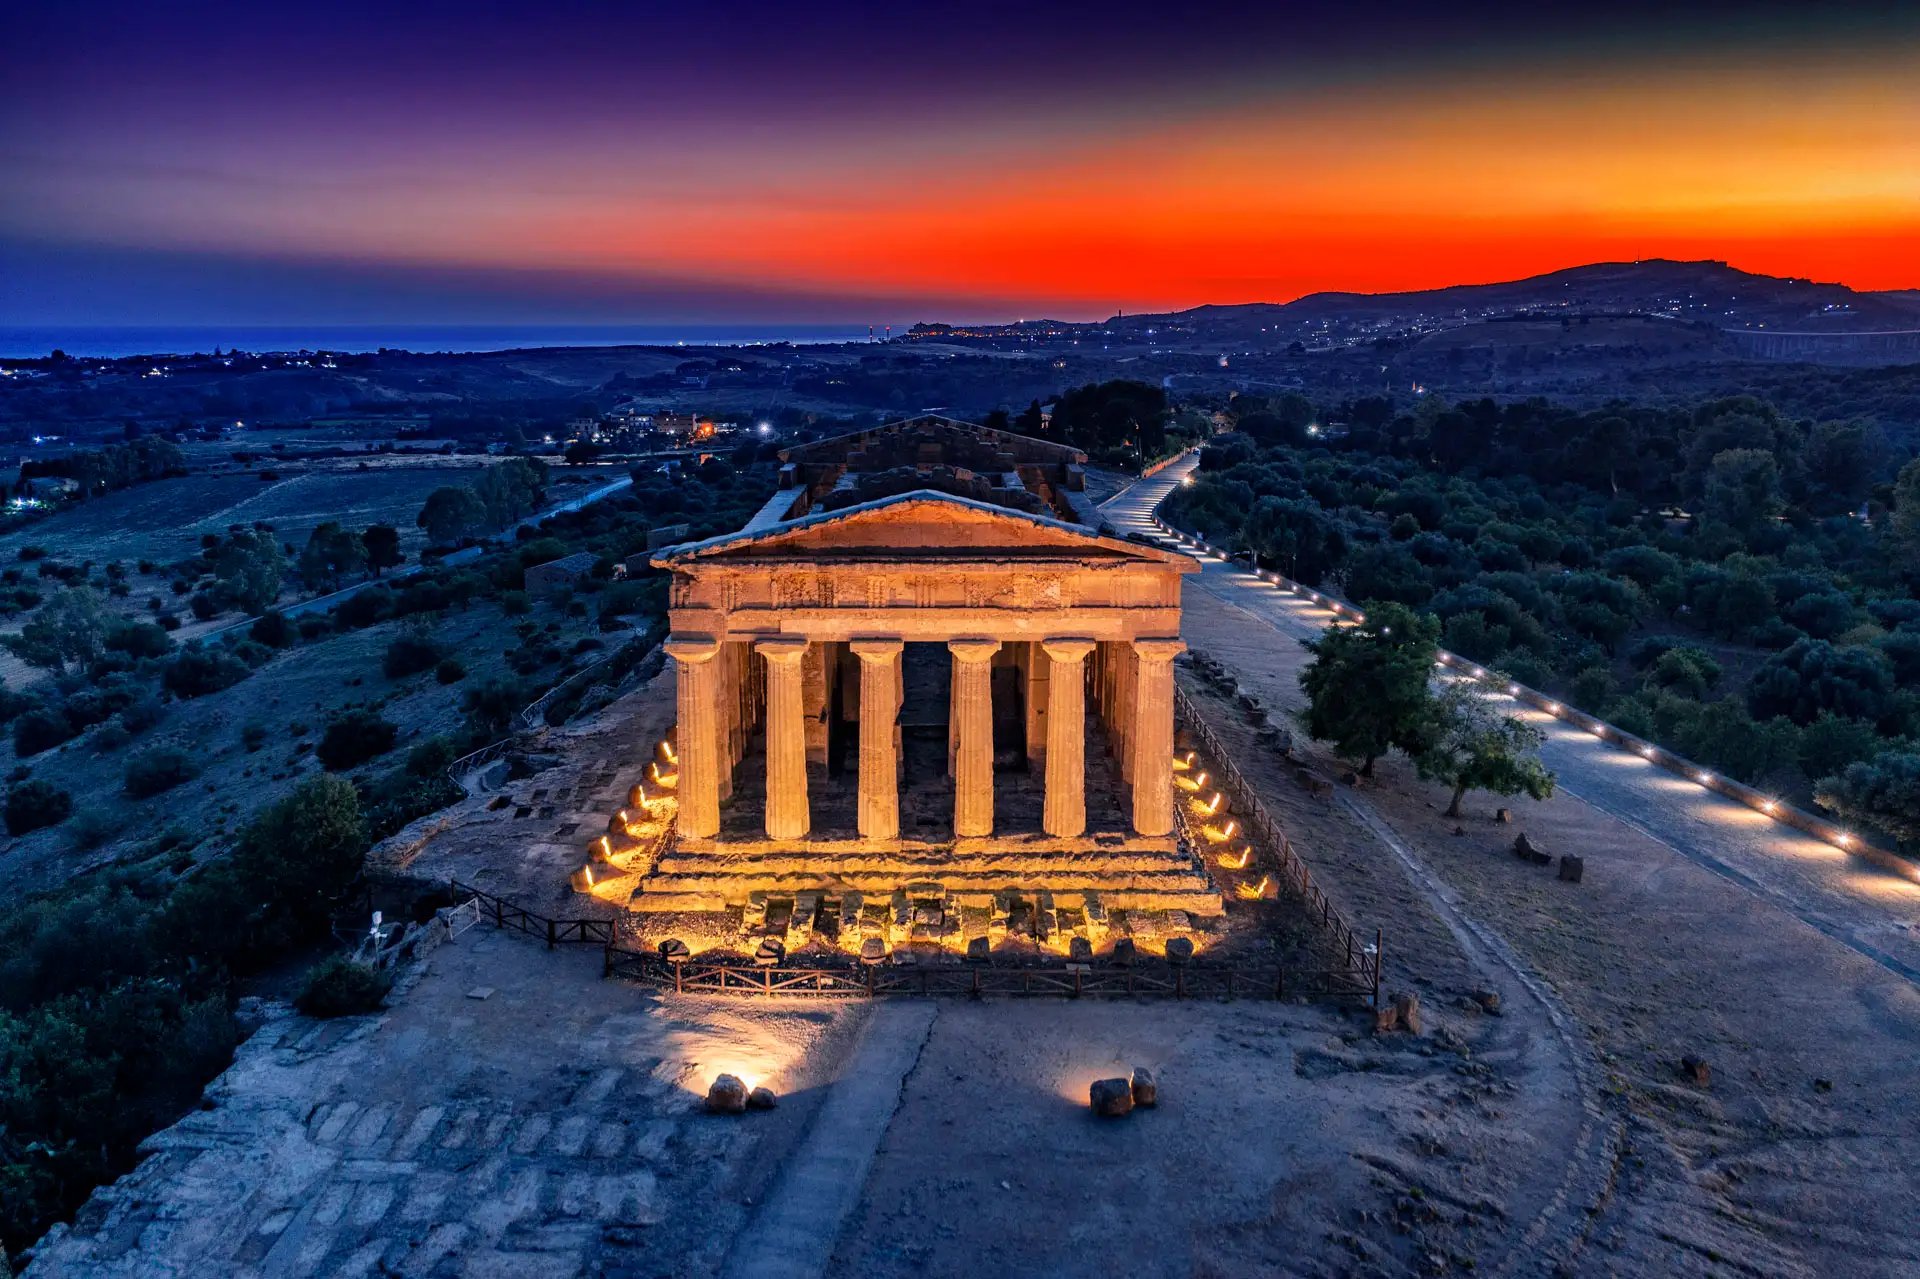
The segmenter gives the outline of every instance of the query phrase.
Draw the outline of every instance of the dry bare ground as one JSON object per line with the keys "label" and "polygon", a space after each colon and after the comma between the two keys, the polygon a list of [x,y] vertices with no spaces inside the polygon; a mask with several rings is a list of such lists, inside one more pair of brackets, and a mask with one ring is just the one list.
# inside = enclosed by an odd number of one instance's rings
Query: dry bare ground
{"label": "dry bare ground", "polygon": [[[1877,962],[1851,943],[1847,930],[1793,908],[1792,885],[1722,873],[1647,832],[1666,817],[1657,805],[1628,822],[1567,794],[1519,808],[1517,827],[1491,822],[1492,801],[1481,795],[1457,836],[1441,788],[1419,782],[1402,760],[1384,761],[1363,791],[1342,787],[1334,804],[1311,799],[1285,779],[1291,767],[1258,751],[1245,727],[1233,727],[1243,765],[1277,799],[1276,814],[1334,894],[1362,919],[1383,919],[1389,931],[1390,972],[1443,1005],[1460,993],[1459,955],[1424,918],[1426,909],[1445,904],[1572,1018],[1570,1047],[1604,1069],[1604,1106],[1622,1138],[1611,1152],[1610,1186],[1557,1261],[1580,1273],[1911,1274],[1920,1266],[1920,1238],[1911,1227],[1920,1203],[1911,1169],[1920,1161],[1920,1078],[1910,1065],[1920,1030],[1920,993],[1895,963]],[[1184,614],[1188,641],[1221,657],[1269,707],[1298,708],[1303,649],[1197,578]],[[1508,849],[1518,828],[1547,849],[1586,857],[1586,882],[1572,886],[1514,858]],[[1709,1062],[1712,1081],[1704,1087],[1683,1076],[1678,1063],[1689,1055]],[[1221,724],[1235,719],[1216,698]]]}

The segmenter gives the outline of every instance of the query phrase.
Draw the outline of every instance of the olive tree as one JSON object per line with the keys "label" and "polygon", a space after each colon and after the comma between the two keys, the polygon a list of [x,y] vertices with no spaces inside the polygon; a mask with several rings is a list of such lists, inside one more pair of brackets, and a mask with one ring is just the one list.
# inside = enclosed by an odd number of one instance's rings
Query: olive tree
{"label": "olive tree", "polygon": [[1539,801],[1552,795],[1557,777],[1540,762],[1537,752],[1545,737],[1541,730],[1513,716],[1504,714],[1474,685],[1463,680],[1449,685],[1432,701],[1425,738],[1415,752],[1416,769],[1421,777],[1444,782],[1454,789],[1446,817],[1462,817],[1462,801],[1470,790],[1483,789],[1502,795],[1526,794]]}

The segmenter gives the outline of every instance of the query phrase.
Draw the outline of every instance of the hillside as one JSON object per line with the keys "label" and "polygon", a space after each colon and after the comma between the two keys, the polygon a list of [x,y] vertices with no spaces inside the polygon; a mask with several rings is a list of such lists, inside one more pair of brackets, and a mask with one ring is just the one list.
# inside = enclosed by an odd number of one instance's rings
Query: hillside
{"label": "hillside", "polygon": [[1190,331],[1195,337],[1249,337],[1278,328],[1310,331],[1339,324],[1371,328],[1418,327],[1536,310],[1654,314],[1729,328],[1765,327],[1840,332],[1911,328],[1920,324],[1920,290],[1861,292],[1839,284],[1748,273],[1718,261],[1683,262],[1657,259],[1639,262],[1590,264],[1518,280],[1393,293],[1321,292],[1282,304],[1207,305],[1176,312],[1118,317],[1102,327],[1126,331],[1155,327]]}

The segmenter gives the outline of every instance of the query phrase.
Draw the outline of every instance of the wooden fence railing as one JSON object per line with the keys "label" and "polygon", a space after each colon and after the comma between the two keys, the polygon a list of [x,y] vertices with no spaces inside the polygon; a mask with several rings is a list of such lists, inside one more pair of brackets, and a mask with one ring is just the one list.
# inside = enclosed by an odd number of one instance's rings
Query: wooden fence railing
{"label": "wooden fence railing", "polygon": [[1284,886],[1305,902],[1311,920],[1323,931],[1336,953],[1344,954],[1346,968],[1362,974],[1376,992],[1380,984],[1384,944],[1383,931],[1378,929],[1370,945],[1316,883],[1309,867],[1297,854],[1283,828],[1271,816],[1226,749],[1183,690],[1175,687],[1176,720],[1198,741],[1209,772],[1218,771],[1218,788],[1228,796],[1233,814],[1240,819],[1250,843],[1264,847]]}
{"label": "wooden fence railing", "polygon": [[562,944],[587,944],[611,947],[615,940],[616,922],[611,918],[598,919],[588,918],[554,919],[530,911],[508,900],[455,880],[449,880],[449,887],[456,904],[463,899],[475,900],[479,906],[481,917],[504,929],[516,931],[544,940],[549,949]]}

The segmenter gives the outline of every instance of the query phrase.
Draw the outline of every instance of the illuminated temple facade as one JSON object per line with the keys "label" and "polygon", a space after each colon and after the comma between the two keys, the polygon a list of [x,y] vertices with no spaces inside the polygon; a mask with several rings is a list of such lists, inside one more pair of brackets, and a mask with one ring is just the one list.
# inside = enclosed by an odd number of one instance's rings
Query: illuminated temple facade
{"label": "illuminated temple facade", "polygon": [[1114,918],[1219,915],[1219,894],[1175,827],[1173,658],[1180,652],[1180,577],[1198,567],[1188,556],[1103,533],[1083,490],[1083,454],[1068,447],[925,416],[788,450],[778,495],[740,532],[657,551],[653,564],[672,572],[670,654],[676,674],[677,834],[641,879],[630,903],[636,913],[742,911],[749,927],[769,910],[887,927],[889,941],[969,942],[1016,919],[1073,920],[1098,934]]}

